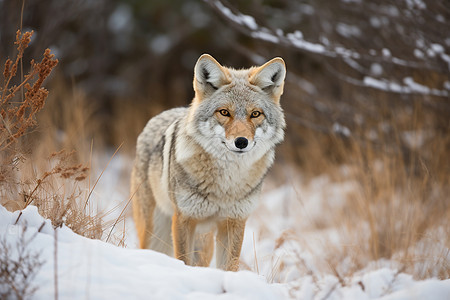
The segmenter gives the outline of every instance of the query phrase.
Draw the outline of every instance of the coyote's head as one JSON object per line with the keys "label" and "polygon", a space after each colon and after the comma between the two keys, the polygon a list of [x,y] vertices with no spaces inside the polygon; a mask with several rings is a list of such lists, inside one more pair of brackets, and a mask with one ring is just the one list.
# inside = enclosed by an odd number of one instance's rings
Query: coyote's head
{"label": "coyote's head", "polygon": [[283,89],[286,72],[284,60],[280,58],[275,58],[261,66],[248,69],[239,70],[223,67],[210,55],[204,54],[197,61],[194,72],[194,84],[195,96],[190,109],[188,133],[194,138],[211,154],[225,158],[249,155],[258,158],[283,140],[285,124],[283,112],[279,104]]}

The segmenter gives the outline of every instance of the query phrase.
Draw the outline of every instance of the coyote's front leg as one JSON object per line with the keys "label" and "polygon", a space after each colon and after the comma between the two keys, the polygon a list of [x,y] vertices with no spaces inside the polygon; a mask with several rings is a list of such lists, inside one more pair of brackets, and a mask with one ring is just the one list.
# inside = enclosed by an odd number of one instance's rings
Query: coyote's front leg
{"label": "coyote's front leg", "polygon": [[192,265],[192,259],[195,229],[197,222],[195,219],[185,216],[177,210],[172,217],[172,232],[174,252],[175,258],[179,259],[185,262],[186,265]]}
{"label": "coyote's front leg", "polygon": [[245,225],[246,219],[227,219],[218,223],[218,230],[216,240],[216,261],[217,267],[225,270],[232,271],[237,271],[239,267],[239,260],[244,234]]}

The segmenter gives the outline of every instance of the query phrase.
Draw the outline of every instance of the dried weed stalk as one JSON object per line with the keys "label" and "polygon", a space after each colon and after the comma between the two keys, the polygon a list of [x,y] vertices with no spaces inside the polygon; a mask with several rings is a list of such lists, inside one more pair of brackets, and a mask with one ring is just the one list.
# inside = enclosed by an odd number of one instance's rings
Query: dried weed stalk
{"label": "dried weed stalk", "polygon": [[75,162],[74,151],[70,152],[64,150],[51,154],[48,159],[48,163],[53,166],[50,171],[46,171],[34,181],[28,184],[23,184],[21,193],[23,197],[24,208],[30,204],[36,205],[41,215],[46,218],[50,219],[54,227],[59,227],[65,224],[75,232],[84,236],[91,238],[100,238],[103,232],[102,223],[99,217],[93,216],[89,210],[84,207],[84,190],[80,184],[88,177],[89,171],[88,167]]}
{"label": "dried weed stalk", "polygon": [[[15,44],[17,49],[17,54],[15,58],[6,60],[3,71],[3,81],[0,85],[0,204],[11,210],[23,209],[31,204],[36,205],[41,215],[51,220],[55,228],[65,224],[78,233],[91,238],[100,238],[102,233],[101,218],[91,216],[91,212],[88,207],[84,206],[86,199],[82,196],[84,192],[81,183],[89,176],[89,168],[77,162],[74,158],[74,152],[61,151],[53,154],[45,160],[37,157],[38,161],[25,160],[30,157],[25,148],[21,138],[37,125],[36,114],[43,108],[49,93],[43,86],[45,80],[56,66],[58,62],[49,49],[45,50],[43,57],[40,62],[31,61],[30,71],[22,78],[18,78],[18,70],[24,55],[25,50],[29,46],[33,32],[24,32],[17,31]],[[48,166],[42,171],[38,171],[37,164],[43,163]]]}
{"label": "dried weed stalk", "polygon": [[20,238],[16,240],[16,243],[12,245],[8,242],[4,236],[0,242],[0,299],[29,299],[37,289],[32,283],[38,272],[44,263],[40,258],[40,253],[31,251],[28,246],[34,236],[27,240],[25,237],[26,226],[24,226],[22,232],[20,232]]}
{"label": "dried weed stalk", "polygon": [[[0,87],[0,151],[6,150],[14,144],[18,138],[24,135],[28,130],[36,125],[35,116],[43,107],[49,91],[42,87],[43,83],[59,62],[51,53],[50,49],[46,49],[40,63],[31,60],[31,69],[19,84],[10,86],[10,84],[16,76],[19,64],[23,57],[24,52],[30,43],[33,32],[28,32],[22,33],[19,29],[16,34],[17,55],[15,60],[7,59],[5,63],[3,72],[4,82]],[[23,100],[19,100],[18,95],[23,87],[26,89]]]}

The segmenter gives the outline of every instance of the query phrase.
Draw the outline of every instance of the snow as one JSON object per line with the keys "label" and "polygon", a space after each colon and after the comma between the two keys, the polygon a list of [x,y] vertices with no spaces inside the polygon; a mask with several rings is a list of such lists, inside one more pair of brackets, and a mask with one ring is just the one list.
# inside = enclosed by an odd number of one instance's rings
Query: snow
{"label": "snow", "polygon": [[436,43],[432,43],[434,44],[431,44],[431,47],[435,53],[443,53],[444,51],[444,47],[441,45]]}
{"label": "snow", "polygon": [[369,76],[365,76],[363,82],[364,80],[364,84],[370,87],[377,88],[375,89],[387,90],[388,88],[388,84],[387,86],[386,82],[379,80]]}
{"label": "snow", "polygon": [[228,18],[233,21],[239,24],[247,26],[249,29],[253,30],[257,30],[258,26],[254,18],[248,15],[240,14],[234,14],[229,8],[224,6],[220,1],[215,1],[214,3],[219,10]]}
{"label": "snow", "polygon": [[444,281],[426,280],[428,281],[419,282],[412,286],[408,289],[404,289],[383,297],[380,299],[385,300],[399,300],[422,299],[448,299],[450,294],[450,280],[448,279]]}
{"label": "snow", "polygon": [[296,31],[293,33],[289,33],[284,36],[283,37],[282,32],[278,31],[274,34],[268,29],[264,27],[260,27],[252,16],[246,15],[239,13],[233,13],[229,8],[225,6],[219,1],[214,1],[214,4],[218,10],[220,10],[222,14],[230,20],[240,25],[243,25],[251,30],[251,37],[274,43],[279,43],[280,39],[277,35],[287,39],[294,47],[311,52],[316,53],[325,53],[326,49],[323,45],[316,43],[309,42],[303,39],[303,37],[300,31]]}
{"label": "snow", "polygon": [[383,68],[380,64],[376,63],[372,63],[370,67],[370,74],[371,74],[375,76],[381,76],[383,72]]}
{"label": "snow", "polygon": [[108,20],[107,24],[109,29],[113,32],[118,33],[122,33],[122,34],[130,31],[131,30],[132,22],[132,13],[131,8],[127,5],[123,5],[124,4],[117,6],[117,7],[111,15]]}
{"label": "snow", "polygon": [[428,139],[432,137],[432,132],[421,130],[416,130],[412,131],[404,131],[401,136],[402,140],[412,149],[418,149],[422,147],[427,141]]}
{"label": "snow", "polygon": [[351,132],[349,128],[340,124],[336,122],[335,122],[332,127],[332,131],[335,133],[345,135],[343,136],[349,137],[351,136]]}
{"label": "snow", "polygon": [[[369,262],[367,266],[349,277],[341,278],[323,271],[318,262],[325,261],[323,257],[327,245],[342,244],[337,233],[339,229],[330,227],[329,216],[324,211],[340,211],[345,207],[347,198],[359,185],[353,181],[334,182],[326,175],[316,177],[306,183],[293,172],[289,179],[300,184],[289,184],[274,189],[264,190],[260,205],[247,223],[241,257],[241,272],[227,272],[213,268],[205,268],[185,266],[183,262],[153,251],[137,249],[135,231],[130,217],[125,221],[127,247],[123,248],[98,240],[93,240],[77,235],[66,226],[54,229],[49,220],[43,220],[35,206],[28,206],[17,221],[20,211],[10,212],[0,206],[0,240],[6,240],[8,244],[14,245],[24,229],[29,251],[39,253],[44,263],[33,282],[38,288],[32,299],[51,299],[55,292],[55,260],[57,264],[57,283],[59,299],[122,299],[126,297],[130,299],[229,299],[367,299],[447,299],[450,292],[450,280],[429,279],[424,281],[416,281],[411,275],[399,272],[392,262]],[[127,201],[127,188],[123,183],[121,172],[127,174],[131,159],[117,154],[102,175],[91,202],[99,202],[99,211],[117,207],[107,218],[116,219]],[[292,240],[292,229],[303,233],[301,237],[294,237],[308,242],[302,244]],[[103,169],[109,158],[99,159],[97,168]],[[116,234],[120,235],[122,230],[117,227]],[[342,175],[347,172],[343,166]],[[322,224],[318,230],[316,224]],[[345,266],[345,260],[340,264]]]}
{"label": "snow", "polygon": [[346,38],[359,37],[361,34],[361,30],[356,26],[343,23],[338,23],[336,27],[336,31],[341,35]]}
{"label": "snow", "polygon": [[444,88],[448,90],[450,90],[450,81],[445,81],[444,84]]}
{"label": "snow", "polygon": [[257,38],[262,40],[271,42],[276,43],[280,42],[279,41],[279,38],[276,36],[270,33],[262,31],[255,31],[251,33],[251,35],[252,37]]}
{"label": "snow", "polygon": [[430,48],[429,47],[426,51],[428,57],[434,58],[436,55],[435,51],[433,50],[435,49]]}
{"label": "snow", "polygon": [[360,54],[349,49],[347,49],[343,47],[337,46],[339,47],[335,47],[334,52],[345,58],[351,57],[356,59],[360,58]]}
{"label": "snow", "polygon": [[313,43],[307,41],[302,38],[298,38],[298,36],[299,35],[290,33],[286,35],[287,39],[292,43],[292,45],[300,49],[302,49],[315,53],[322,53],[326,51],[325,47],[321,44]]}
{"label": "snow", "polygon": [[423,59],[425,55],[424,54],[421,50],[417,49],[414,49],[414,53],[413,51],[415,57],[422,59]]}
{"label": "snow", "polygon": [[258,25],[256,23],[254,18],[248,15],[242,15],[241,17],[242,23],[246,25],[249,28],[253,30],[254,30],[258,29]]}
{"label": "snow", "polygon": [[[383,26],[387,26],[389,23],[390,22],[388,17],[384,16],[371,16],[369,20],[370,23],[372,27],[376,28],[380,28]],[[389,12],[387,13],[393,15],[391,14],[393,13]]]}
{"label": "snow", "polygon": [[[226,272],[211,268],[198,268],[186,266],[180,261],[162,254],[153,251],[121,248],[98,240],[91,240],[77,235],[68,228],[64,226],[57,229],[57,260],[58,294],[60,299],[78,299],[82,298],[101,299],[122,299],[126,297],[133,299],[143,299],[151,295],[153,299],[274,299],[281,296],[279,288],[275,285],[268,285],[260,276],[248,271],[234,272]],[[39,288],[32,299],[47,299],[54,295],[54,269],[55,259],[54,255],[55,231],[49,221],[42,218],[38,213],[36,207],[30,206],[24,210],[17,225],[13,225],[19,212],[10,213],[0,206],[0,232],[10,245],[19,237],[22,227],[26,226],[26,238],[31,240],[29,247],[36,252],[41,252],[40,258],[46,262],[39,271],[35,283]],[[37,229],[45,224],[40,233]]]}
{"label": "snow", "polygon": [[404,77],[403,80],[404,86],[398,83],[393,81],[389,81],[385,79],[379,79],[369,76],[365,76],[363,80],[363,85],[369,87],[381,90],[398,93],[411,94],[433,95],[437,96],[446,97],[450,94],[446,90],[432,89],[426,86],[416,82],[414,80],[412,77]]}
{"label": "snow", "polygon": [[440,55],[441,59],[445,61],[446,63],[447,61],[449,71],[450,69],[450,56],[445,53],[441,53]]}
{"label": "snow", "polygon": [[406,0],[406,3],[409,9],[414,9],[416,8],[424,10],[427,7],[425,3],[421,0]]}
{"label": "snow", "polygon": [[435,17],[438,22],[445,23],[445,17],[443,15],[439,14],[437,15],[435,16],[437,17]]}
{"label": "snow", "polygon": [[429,88],[414,81],[415,80],[411,77],[405,77],[403,80],[403,81],[411,90],[412,91],[417,92],[422,94],[426,94],[430,93],[430,88]]}

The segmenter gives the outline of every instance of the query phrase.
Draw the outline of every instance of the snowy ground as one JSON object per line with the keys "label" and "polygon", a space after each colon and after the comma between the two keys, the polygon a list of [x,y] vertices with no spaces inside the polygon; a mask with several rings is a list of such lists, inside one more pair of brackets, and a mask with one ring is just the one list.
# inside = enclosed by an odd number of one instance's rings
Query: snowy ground
{"label": "snowy ground", "polygon": [[[66,227],[54,230],[49,221],[42,218],[35,207],[31,206],[24,210],[19,222],[15,224],[19,212],[10,213],[0,206],[0,240],[4,240],[10,245],[14,245],[19,239],[24,227],[28,251],[39,253],[43,264],[32,284],[38,288],[32,299],[49,299],[55,295],[55,261],[57,265],[56,275],[59,299],[145,299],[279,299],[286,298],[309,299],[450,299],[450,280],[436,280],[416,281],[410,275],[399,272],[387,264],[374,264],[342,282],[338,277],[321,272],[314,261],[323,254],[316,250],[326,240],[336,239],[336,229],[317,230],[311,223],[324,222],[322,209],[342,206],[346,195],[354,187],[352,182],[333,183],[324,175],[309,182],[307,187],[295,188],[293,184],[262,193],[261,205],[248,221],[241,258],[241,271],[236,273],[226,272],[212,268],[197,268],[186,266],[180,261],[152,251],[136,249],[137,241],[134,230],[132,219],[128,218],[115,228],[115,241],[120,240],[124,229],[126,249],[97,240],[91,240],[77,235]],[[127,184],[120,183],[126,178],[127,170],[120,176],[123,169],[130,165],[129,159],[120,155],[112,161],[103,175],[91,202],[96,202],[99,210],[110,210],[115,207],[107,217],[115,221],[128,199]],[[305,232],[304,239],[308,239],[310,247],[304,248],[301,243],[282,242],[279,237],[293,229]],[[100,159],[98,169],[102,169],[107,162]],[[19,254],[13,252],[12,257]]]}

